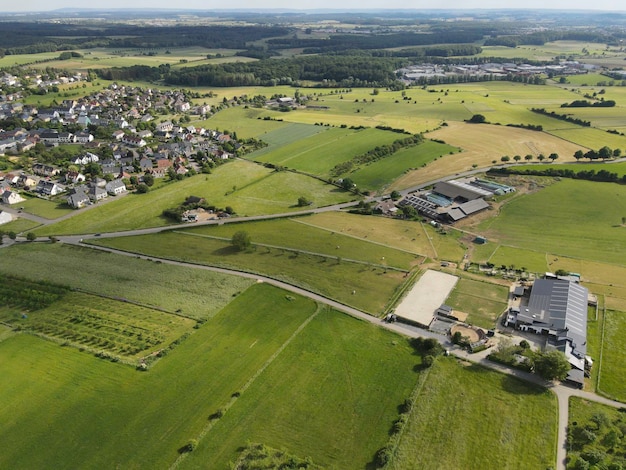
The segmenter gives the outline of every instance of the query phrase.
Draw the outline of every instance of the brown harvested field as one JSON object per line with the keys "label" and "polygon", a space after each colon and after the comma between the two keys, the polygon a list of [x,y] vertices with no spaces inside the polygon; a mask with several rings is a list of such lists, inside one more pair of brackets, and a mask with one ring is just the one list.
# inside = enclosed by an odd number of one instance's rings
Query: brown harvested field
{"label": "brown harvested field", "polygon": [[[523,156],[530,154],[535,157],[541,154],[547,156],[552,153],[557,153],[559,157],[558,162],[567,161],[575,161],[573,155],[578,149],[586,150],[585,148],[545,133],[512,127],[481,124],[470,124],[449,121],[448,125],[425,135],[427,138],[441,140],[450,145],[461,147],[463,151],[459,153],[445,156],[431,163],[424,168],[409,172],[402,176],[391,185],[390,190],[407,188],[439,178],[473,169],[472,165],[476,164],[480,168],[491,167],[493,159],[500,163],[500,158],[506,155],[510,157],[512,162],[515,155]],[[521,163],[525,162],[522,157]]]}

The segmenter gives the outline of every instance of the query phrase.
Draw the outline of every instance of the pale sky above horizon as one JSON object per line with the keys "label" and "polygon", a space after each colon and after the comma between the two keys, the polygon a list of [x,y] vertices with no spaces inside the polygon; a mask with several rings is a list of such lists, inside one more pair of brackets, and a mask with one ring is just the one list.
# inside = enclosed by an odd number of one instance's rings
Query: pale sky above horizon
{"label": "pale sky above horizon", "polygon": [[231,0],[227,2],[214,0],[187,0],[183,2],[174,2],[170,0],[93,0],[87,3],[75,0],[25,0],[23,1],[0,5],[0,12],[45,12],[61,8],[134,9],[148,8],[153,9],[192,9],[205,10],[250,9],[256,10],[267,9],[294,9],[299,10],[318,9],[357,10],[376,9],[413,9],[417,10],[440,9],[457,9],[461,10],[482,9],[522,9],[581,10],[626,11],[623,3],[612,0],[597,0],[593,2],[578,0],[553,0],[549,2],[542,0],[509,0],[505,2],[501,0],[443,0],[436,2],[421,0],[410,2],[403,0],[318,0],[314,2],[295,2],[291,0]]}

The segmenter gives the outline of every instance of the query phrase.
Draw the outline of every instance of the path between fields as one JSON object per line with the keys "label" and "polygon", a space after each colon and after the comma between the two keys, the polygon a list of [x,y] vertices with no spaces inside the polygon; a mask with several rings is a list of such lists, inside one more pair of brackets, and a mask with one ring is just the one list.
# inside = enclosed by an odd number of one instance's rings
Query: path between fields
{"label": "path between fields", "polygon": [[[512,369],[487,359],[489,349],[472,355],[455,345],[446,336],[423,329],[400,323],[387,323],[378,318],[354,308],[328,298],[324,296],[273,278],[241,271],[166,259],[138,254],[100,246],[89,245],[90,248],[136,258],[151,260],[157,260],[162,263],[191,268],[202,269],[228,275],[234,275],[266,283],[308,298],[364,321],[371,323],[411,338],[423,337],[437,339],[453,355],[458,358],[479,364],[486,368],[498,371],[541,386],[550,389],[557,396],[558,412],[556,470],[566,470],[568,413],[569,407],[569,398],[574,396],[617,408],[622,408],[626,404],[605,398],[593,393],[571,388],[567,386],[547,381],[536,375],[516,369]],[[72,236],[66,243],[84,246]]]}

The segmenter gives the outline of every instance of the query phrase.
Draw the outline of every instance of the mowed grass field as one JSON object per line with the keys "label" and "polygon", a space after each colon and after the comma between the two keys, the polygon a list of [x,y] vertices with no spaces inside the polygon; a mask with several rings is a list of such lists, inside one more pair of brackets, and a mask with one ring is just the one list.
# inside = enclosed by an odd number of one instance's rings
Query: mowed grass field
{"label": "mowed grass field", "polygon": [[543,468],[554,466],[557,429],[557,405],[555,397],[547,390],[527,383],[510,376],[487,370],[479,366],[460,362],[453,358],[439,358],[433,366],[416,400],[395,455],[388,468],[395,470],[418,469],[454,470],[462,468],[533,470]]}
{"label": "mowed grass field", "polygon": [[412,367],[420,363],[405,340],[376,327],[324,310],[294,340],[281,355],[207,434],[195,451],[179,466],[183,469],[207,468],[207,462],[211,462],[211,468],[228,468],[228,463],[235,460],[240,447],[248,441],[263,443],[276,448],[283,448],[300,457],[309,456],[315,464],[327,469],[369,468],[375,452],[386,443],[388,432],[397,416],[397,408],[410,394],[418,378]]}
{"label": "mowed grass field", "polygon": [[129,230],[170,225],[171,221],[161,216],[164,209],[176,207],[191,195],[205,198],[208,203],[221,207],[231,206],[238,215],[246,216],[287,212],[296,210],[297,199],[302,195],[313,202],[313,207],[323,206],[346,201],[354,197],[351,193],[345,192],[312,178],[288,172],[276,172],[250,162],[237,160],[216,168],[211,175],[200,174],[171,184],[164,185],[146,194],[130,194],[123,198],[93,207],[59,223],[37,229],[37,235],[44,236],[55,234],[74,234]]}
{"label": "mowed grass field", "polygon": [[63,202],[59,202],[51,201],[34,197],[29,197],[27,196],[25,201],[17,204],[16,206],[22,208],[23,206],[23,211],[35,215],[42,217],[46,219],[52,220],[71,213],[73,210]]}
{"label": "mowed grass field", "polygon": [[247,157],[259,161],[296,169],[307,173],[325,177],[331,176],[331,170],[334,166],[349,160],[354,157],[373,149],[378,146],[389,144],[403,137],[401,134],[375,129],[368,129],[356,130],[336,128],[332,128],[323,133],[299,140],[264,154],[253,153]]}
{"label": "mowed grass field", "polygon": [[[291,219],[278,219],[267,221],[252,222],[192,228],[175,232],[182,235],[193,235],[224,238],[228,242],[236,232],[243,230],[249,234],[253,244],[269,245],[274,247],[325,255],[335,258],[339,256],[346,260],[356,260],[368,263],[391,266],[402,269],[408,270],[420,260],[420,254],[413,254],[380,244],[376,244],[365,239],[361,239],[315,227],[307,223],[308,217]],[[257,251],[263,251],[266,249],[258,246]],[[186,239],[181,238],[181,244]]]}
{"label": "mowed grass field", "polygon": [[214,315],[231,301],[239,293],[252,284],[251,280],[210,272],[205,270],[166,265],[138,259],[134,257],[115,255],[90,248],[48,243],[17,244],[0,250],[0,273],[11,275],[18,274],[30,279],[64,285],[93,293],[115,297],[122,297],[150,307],[159,307],[173,313],[178,312],[196,319],[207,319]]}
{"label": "mowed grass field", "polygon": [[604,337],[602,345],[602,356],[601,369],[598,386],[599,391],[619,401],[626,402],[626,392],[623,379],[626,373],[626,312],[622,311],[607,310],[604,316]]}
{"label": "mowed grass field", "polygon": [[621,225],[621,219],[626,213],[626,187],[612,183],[599,183],[564,179],[534,193],[515,198],[501,208],[500,215],[481,222],[473,229],[493,240],[510,246],[583,259],[621,265],[626,264],[626,253],[623,249],[624,239],[626,232]]}
{"label": "mowed grass field", "polygon": [[[206,424],[209,415],[229,401],[231,394],[243,387],[263,365],[318,308],[313,302],[301,298],[285,299],[283,291],[260,285],[201,328],[145,374],[25,335],[19,335],[0,343],[0,367],[4,378],[11,386],[2,390],[3,402],[12,404],[2,409],[2,441],[11,447],[0,455],[0,466],[4,468],[39,468],[52,465],[57,468],[101,468],[113,465],[128,468],[168,468],[178,456],[177,449],[199,434]],[[25,446],[38,445],[38,453],[25,451]]]}
{"label": "mowed grass field", "polygon": [[407,273],[365,263],[354,263],[339,257],[302,254],[290,250],[259,248],[243,252],[239,252],[227,241],[198,236],[192,236],[170,232],[160,234],[103,239],[91,243],[126,251],[157,257],[220,267],[268,276],[309,290],[375,315],[382,313],[388,301],[405,279]]}
{"label": "mowed grass field", "polygon": [[[3,382],[0,437],[5,445],[0,457],[1,468],[102,468],[112,466],[127,468],[169,468],[179,456],[178,450],[192,439],[200,439],[196,452],[180,463],[183,468],[196,466],[224,469],[251,437],[299,456],[310,456],[325,468],[365,467],[377,449],[387,441],[387,433],[398,413],[397,406],[409,395],[418,378],[412,368],[419,362],[404,338],[329,310],[319,312],[316,303],[265,285],[255,285],[223,310],[145,374],[26,335],[17,335],[0,342],[0,372]],[[213,425],[207,416],[224,409],[224,417]],[[29,452],[35,446],[38,452]]]}

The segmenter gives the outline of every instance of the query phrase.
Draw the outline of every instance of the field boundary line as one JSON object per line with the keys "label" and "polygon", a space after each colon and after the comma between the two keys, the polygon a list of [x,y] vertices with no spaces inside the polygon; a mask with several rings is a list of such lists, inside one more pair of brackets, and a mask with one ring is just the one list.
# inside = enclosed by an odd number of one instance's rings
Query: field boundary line
{"label": "field boundary line", "polygon": [[[266,361],[246,382],[240,389],[239,394],[244,393],[256,380],[274,361],[286,348],[306,327],[314,319],[318,316],[320,312],[327,308],[317,302],[317,310],[307,318],[291,335]],[[205,426],[197,437],[198,443],[207,435],[218,420],[209,418],[209,423]],[[169,468],[169,470],[173,470],[177,468],[187,456],[190,452],[182,452],[179,456]],[[240,396],[232,396],[228,404],[221,409],[224,415],[235,403]]]}
{"label": "field boundary line", "polygon": [[423,223],[420,223],[420,225],[424,233],[427,238],[432,249],[434,254],[433,258],[436,259],[438,259],[439,258],[438,253],[432,241],[432,239],[426,230],[426,229]]}
{"label": "field boundary line", "polygon": [[410,254],[426,257],[426,255],[418,252],[410,251],[405,249],[399,248],[380,242],[374,241],[364,238],[342,232],[341,232],[307,222],[302,221],[295,218],[291,219],[288,220],[322,230],[327,231],[333,233],[338,233],[344,236],[352,238],[369,243],[400,251]]}

